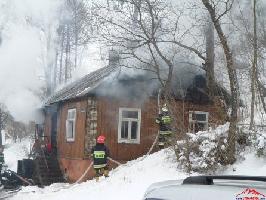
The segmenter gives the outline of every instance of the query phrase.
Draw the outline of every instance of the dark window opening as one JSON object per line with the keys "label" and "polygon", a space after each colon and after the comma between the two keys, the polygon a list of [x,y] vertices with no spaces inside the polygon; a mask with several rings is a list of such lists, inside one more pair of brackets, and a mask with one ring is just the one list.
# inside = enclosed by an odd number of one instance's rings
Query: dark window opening
{"label": "dark window opening", "polygon": [[138,124],[137,122],[133,121],[131,124],[131,139],[137,139]]}
{"label": "dark window opening", "polygon": [[121,138],[124,139],[128,139],[128,121],[122,121],[121,130]]}

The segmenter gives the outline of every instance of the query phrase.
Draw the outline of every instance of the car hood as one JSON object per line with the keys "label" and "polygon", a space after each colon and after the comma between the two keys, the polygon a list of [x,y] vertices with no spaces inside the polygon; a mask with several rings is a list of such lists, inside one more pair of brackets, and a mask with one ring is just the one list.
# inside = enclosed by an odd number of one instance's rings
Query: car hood
{"label": "car hood", "polygon": [[144,199],[180,200],[180,199],[185,200],[204,200],[214,200],[212,199],[221,200],[230,199],[239,200],[247,198],[250,199],[266,200],[266,188],[265,184],[245,184],[238,182],[227,182],[229,181],[220,182],[214,185],[182,185],[182,180],[180,181],[168,181],[156,183],[151,185],[148,189],[144,197]]}

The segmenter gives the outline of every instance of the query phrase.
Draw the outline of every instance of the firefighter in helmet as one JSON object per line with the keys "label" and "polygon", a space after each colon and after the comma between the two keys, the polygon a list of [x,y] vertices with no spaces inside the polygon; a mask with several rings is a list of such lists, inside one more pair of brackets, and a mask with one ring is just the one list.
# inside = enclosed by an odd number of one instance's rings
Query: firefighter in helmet
{"label": "firefighter in helmet", "polygon": [[156,117],[156,123],[159,124],[159,133],[158,144],[159,148],[164,148],[167,143],[168,145],[171,135],[172,137],[172,126],[171,128],[172,119],[169,112],[166,104],[164,104],[162,108],[162,110],[158,117],[157,119]]}
{"label": "firefighter in helmet", "polygon": [[105,136],[101,135],[97,137],[96,145],[92,148],[91,153],[91,155],[93,159],[93,166],[95,170],[96,174],[96,181],[98,181],[100,176],[105,175],[103,176],[108,177],[108,173],[109,173],[108,169],[107,160],[109,156],[110,156],[108,147],[105,144]]}
{"label": "firefighter in helmet", "polygon": [[4,154],[3,153],[4,149],[1,145],[0,148],[0,186],[2,183],[2,168],[4,164]]}

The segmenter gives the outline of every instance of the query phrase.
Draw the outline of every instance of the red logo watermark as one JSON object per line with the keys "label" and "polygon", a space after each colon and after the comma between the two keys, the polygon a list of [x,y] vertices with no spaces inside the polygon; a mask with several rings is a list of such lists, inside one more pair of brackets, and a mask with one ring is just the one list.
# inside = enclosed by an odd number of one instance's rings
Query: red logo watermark
{"label": "red logo watermark", "polygon": [[254,189],[253,189],[248,188],[246,189],[242,192],[236,195],[236,200],[266,200],[266,195],[263,194]]}

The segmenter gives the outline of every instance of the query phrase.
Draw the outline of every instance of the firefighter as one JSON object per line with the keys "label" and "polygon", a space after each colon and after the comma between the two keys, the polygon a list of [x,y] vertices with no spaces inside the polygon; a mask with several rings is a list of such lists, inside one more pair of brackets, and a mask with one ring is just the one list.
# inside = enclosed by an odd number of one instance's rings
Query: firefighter
{"label": "firefighter", "polygon": [[2,168],[4,164],[4,158],[3,149],[4,151],[3,147],[0,146],[0,186],[2,183]]}
{"label": "firefighter", "polygon": [[162,112],[159,115],[157,119],[156,117],[156,123],[159,124],[159,133],[158,144],[159,148],[164,148],[167,143],[168,145],[171,135],[172,137],[172,129],[171,125],[172,119],[169,112],[166,104],[164,104],[162,108]]}
{"label": "firefighter", "polygon": [[92,148],[91,153],[92,158],[93,156],[93,165],[96,175],[96,181],[98,181],[100,176],[105,175],[103,176],[108,177],[109,170],[108,172],[107,158],[109,157],[109,150],[105,144],[105,136],[101,135],[99,136],[98,136],[96,145]]}

